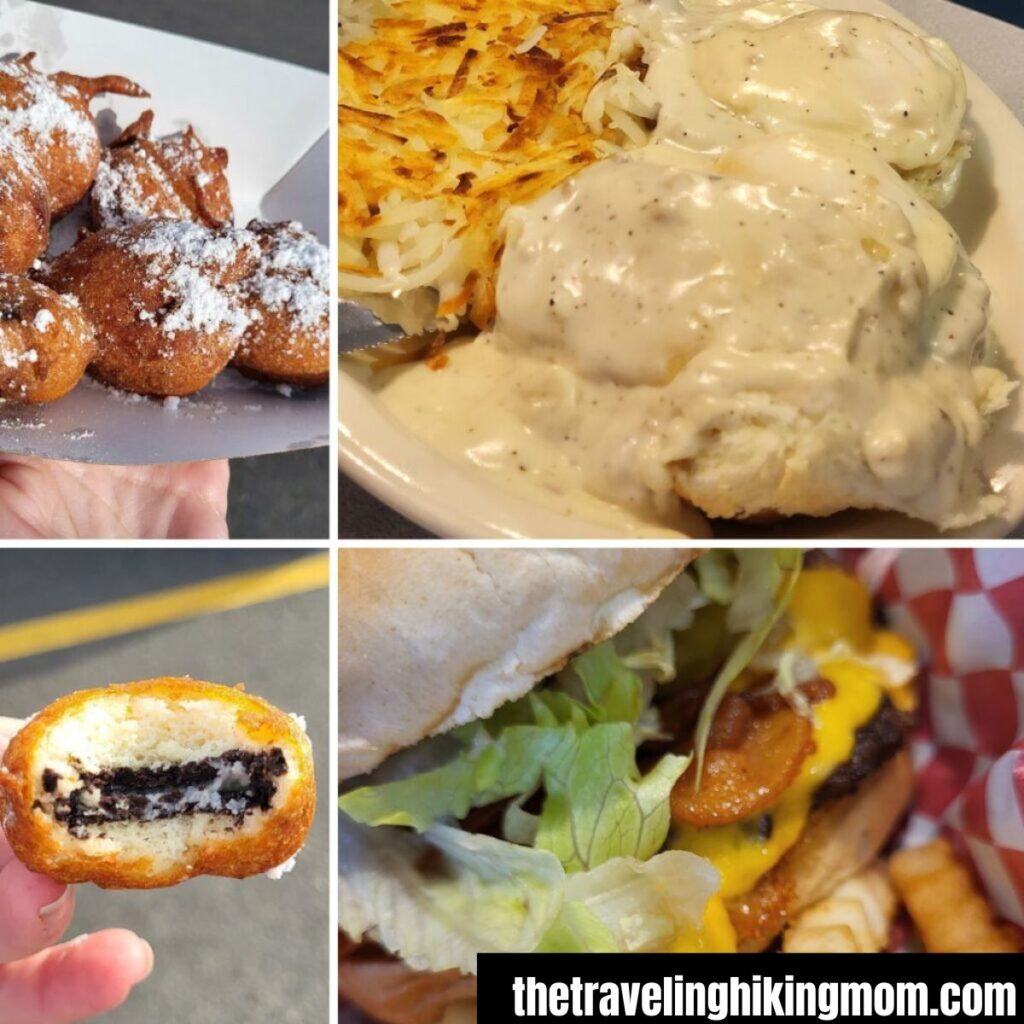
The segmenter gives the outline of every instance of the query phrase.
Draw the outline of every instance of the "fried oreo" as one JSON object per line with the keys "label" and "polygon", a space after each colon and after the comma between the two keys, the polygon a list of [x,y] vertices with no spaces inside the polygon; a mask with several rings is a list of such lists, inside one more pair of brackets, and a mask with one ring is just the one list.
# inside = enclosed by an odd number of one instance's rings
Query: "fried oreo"
{"label": "fried oreo", "polygon": [[32,404],[54,401],[71,391],[80,380],[95,352],[95,339],[92,326],[72,298],[61,296],[43,285],[23,277],[0,273],[0,399],[10,402]]}
{"label": "fried oreo", "polygon": [[0,765],[0,807],[4,831],[16,856],[32,870],[64,883],[92,882],[104,888],[155,888],[173,885],[202,874],[241,878],[278,869],[301,849],[314,814],[315,784],[310,744],[300,721],[242,690],[184,678],[161,678],[69,694],[45,708],[13,738]]}
{"label": "fried oreo", "polygon": [[43,277],[57,291],[74,294],[96,329],[98,351],[89,371],[102,382],[126,391],[157,396],[185,396],[207,385],[230,361],[251,319],[232,286],[254,271],[261,252],[251,232],[232,228],[214,230],[186,221],[152,220],[118,228],[109,228],[86,236],[52,263]]}
{"label": "fried oreo", "polygon": [[328,383],[330,368],[329,320],[329,288],[330,262],[328,250],[297,222],[270,223],[254,221],[249,224],[262,250],[258,268],[238,285],[238,292],[252,316],[232,364],[246,375],[271,381],[309,387]]}
{"label": "fried oreo", "polygon": [[158,138],[152,138],[153,111],[147,110],[112,143],[100,163],[90,200],[90,216],[95,228],[129,225],[139,221],[158,218],[193,221],[211,227],[226,226],[232,222],[233,211],[226,171],[228,160],[227,150],[205,146],[191,126],[181,132]]}

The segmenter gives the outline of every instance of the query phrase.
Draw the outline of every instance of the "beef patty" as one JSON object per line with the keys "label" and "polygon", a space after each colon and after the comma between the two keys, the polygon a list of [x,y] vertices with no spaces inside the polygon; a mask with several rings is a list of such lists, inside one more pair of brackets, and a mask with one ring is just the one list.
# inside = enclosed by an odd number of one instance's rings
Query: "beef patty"
{"label": "beef patty", "polygon": [[886,695],[871,719],[856,730],[854,746],[850,757],[832,772],[815,793],[812,806],[818,808],[853,793],[864,780],[901,749],[913,724],[913,715],[897,710]]}

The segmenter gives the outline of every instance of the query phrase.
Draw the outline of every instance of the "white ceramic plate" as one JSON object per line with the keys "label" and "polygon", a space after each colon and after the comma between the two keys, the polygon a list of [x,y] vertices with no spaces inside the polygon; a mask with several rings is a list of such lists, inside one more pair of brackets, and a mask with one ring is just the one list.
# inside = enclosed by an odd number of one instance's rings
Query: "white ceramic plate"
{"label": "white ceramic plate", "polygon": [[[100,97],[91,105],[107,140],[149,106],[155,111],[155,132],[165,135],[192,123],[206,143],[227,147],[236,224],[258,216],[270,220],[297,219],[326,241],[332,209],[327,128],[331,114],[329,77],[311,70],[158,31],[21,0],[0,0],[0,54],[37,50],[37,65],[47,71],[62,69],[85,75],[123,74],[148,88],[152,98]],[[330,414],[327,390],[288,393],[247,379],[228,369],[212,385],[176,404],[116,394],[87,379],[62,400],[40,407],[0,405],[0,452],[112,464],[151,464],[254,455],[329,444]],[[55,225],[51,253],[70,246],[85,215],[78,209]]]}
{"label": "white ceramic plate", "polygon": [[[614,538],[624,534],[595,520],[568,517],[503,489],[485,470],[450,460],[426,445],[392,417],[371,391],[343,370],[339,375],[339,453],[341,468],[367,490],[411,520],[440,535],[453,537]],[[960,194],[946,213],[992,289],[992,326],[1018,377],[1024,374],[1024,318],[1021,314],[1021,293],[1024,288],[1024,190],[1018,173],[1024,159],[1024,128],[999,98],[968,68],[969,124],[975,133],[973,156],[966,166]],[[742,527],[717,521],[713,524],[714,536],[765,538],[900,538],[941,536],[932,527],[896,514],[849,512],[823,519],[795,518],[773,526]],[[987,450],[989,463],[1009,497],[1006,519],[989,519],[965,531],[941,537],[1003,537],[1024,520],[1024,403],[1018,397],[1003,416]],[[883,14],[913,28],[910,22],[878,0],[836,0],[828,6]],[[342,329],[361,329],[368,322],[362,311],[342,306]],[[629,535],[678,538],[679,532],[646,530]]]}

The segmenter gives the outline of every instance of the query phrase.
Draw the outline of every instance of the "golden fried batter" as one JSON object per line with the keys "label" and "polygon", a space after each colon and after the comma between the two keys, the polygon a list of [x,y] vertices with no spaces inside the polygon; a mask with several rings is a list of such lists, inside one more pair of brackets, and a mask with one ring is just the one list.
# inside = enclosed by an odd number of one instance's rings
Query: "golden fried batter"
{"label": "golden fried batter", "polygon": [[72,390],[81,378],[95,351],[95,341],[92,327],[72,299],[63,297],[43,285],[23,277],[0,273],[0,399],[30,404],[54,401]]}
{"label": "golden fried batter", "polygon": [[50,208],[48,191],[35,163],[22,144],[12,131],[0,124],[0,272],[25,273],[46,249],[49,239]]}
{"label": "golden fried batter", "polygon": [[248,376],[307,387],[324,385],[329,381],[330,359],[328,307],[329,303],[329,254],[327,249],[297,222],[270,223],[253,221],[247,226],[257,237],[262,253],[258,270],[239,284],[240,295],[253,317],[233,361],[234,366]]}
{"label": "golden fried batter", "polygon": [[100,159],[101,145],[89,104],[95,96],[106,92],[145,98],[149,94],[136,84],[120,76],[106,76],[90,79],[62,72],[49,75],[32,67],[34,52],[23,56],[0,61],[0,126],[12,129],[35,160],[49,191],[52,217],[59,218],[83,198],[94,180]]}
{"label": "golden fried batter", "polygon": [[158,396],[185,396],[207,385],[229,362],[250,319],[232,286],[254,271],[260,250],[252,233],[235,228],[211,229],[189,222],[155,220],[89,234],[54,261],[44,274],[47,282],[58,291],[74,294],[95,326],[99,350],[90,370],[101,381],[127,391]]}
{"label": "golden fried batter", "polygon": [[182,132],[155,139],[151,137],[153,111],[147,110],[113,142],[100,164],[90,202],[91,219],[96,228],[119,226],[153,218],[189,220],[211,227],[219,227],[232,223],[233,211],[226,173],[228,154],[225,149],[206,147],[190,126]]}

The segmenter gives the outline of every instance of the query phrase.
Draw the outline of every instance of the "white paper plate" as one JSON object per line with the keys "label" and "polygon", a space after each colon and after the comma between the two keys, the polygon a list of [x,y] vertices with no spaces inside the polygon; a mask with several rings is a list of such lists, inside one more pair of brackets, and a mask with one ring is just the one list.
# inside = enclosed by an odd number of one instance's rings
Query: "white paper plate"
{"label": "white paper plate", "polygon": [[[609,538],[623,535],[598,522],[565,516],[501,488],[484,469],[452,461],[427,446],[390,415],[370,390],[343,371],[339,376],[339,446],[341,468],[367,490],[411,520],[445,537]],[[1024,160],[1024,128],[995,94],[968,69],[969,122],[976,135],[973,157],[967,164],[960,193],[946,213],[992,289],[992,325],[1018,376],[1024,375],[1024,319],[1021,315],[1021,293],[1024,288],[1024,189],[1019,172]],[[849,512],[823,519],[795,517],[778,525],[745,527],[715,521],[714,536],[765,538],[897,538],[941,536],[932,527],[896,514]],[[1001,421],[999,434],[991,439],[988,457],[1008,495],[1007,519],[990,519],[960,533],[946,533],[943,537],[1003,537],[1024,519],[1024,403],[1017,397]],[[877,0],[834,0],[829,6],[880,13],[913,27],[909,21]],[[350,305],[342,311],[342,328],[366,330],[367,316]],[[632,536],[681,537],[680,533],[666,530],[637,532]]]}
{"label": "white paper plate", "polygon": [[[104,138],[109,140],[149,106],[155,111],[154,131],[165,135],[192,123],[206,143],[228,148],[230,181],[236,222],[244,225],[250,218],[297,219],[326,241],[332,209],[327,128],[333,115],[328,75],[170,34],[20,0],[0,0],[0,54],[36,50],[38,67],[87,75],[122,74],[142,84],[152,98],[101,97],[93,104]],[[327,391],[295,392],[258,384],[229,369],[206,389],[174,405],[114,393],[87,379],[61,401],[38,407],[0,405],[0,452],[114,464],[148,464],[255,455],[323,445],[329,443],[329,401]],[[71,245],[84,218],[79,210],[55,225],[51,252]]]}

